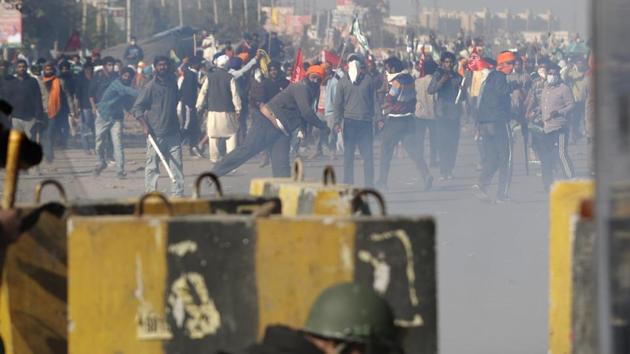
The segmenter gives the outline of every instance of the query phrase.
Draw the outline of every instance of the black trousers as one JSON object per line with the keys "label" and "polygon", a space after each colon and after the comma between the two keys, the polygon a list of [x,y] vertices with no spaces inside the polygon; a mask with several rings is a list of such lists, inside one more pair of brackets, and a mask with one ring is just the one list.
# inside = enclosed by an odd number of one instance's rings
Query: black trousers
{"label": "black trousers", "polygon": [[363,160],[364,174],[364,183],[366,187],[370,187],[374,185],[374,165],[373,142],[373,126],[371,121],[362,121],[350,119],[344,119],[343,124],[344,156],[344,184],[354,184],[354,161],[355,151],[357,147]]}
{"label": "black trousers", "polygon": [[512,159],[512,155],[509,126],[507,122],[495,122],[493,123],[479,123],[479,129],[481,137],[482,151],[482,170],[479,179],[480,186],[485,189],[490,185],[494,176],[498,170],[499,176],[497,195],[502,198],[508,197],[511,179]]}
{"label": "black trousers", "polygon": [[289,154],[290,142],[290,138],[282,133],[281,131],[271,124],[271,122],[258,111],[253,111],[252,116],[253,121],[251,130],[246,136],[245,141],[234,150],[228,154],[214,166],[212,172],[218,176],[222,176],[237,168],[259,153],[270,148],[272,173],[274,177],[290,177],[291,173]]}
{"label": "black trousers", "polygon": [[421,152],[424,149],[420,145],[416,132],[417,119],[412,116],[410,117],[388,118],[383,129],[382,136],[380,176],[380,184],[387,185],[388,177],[390,169],[391,161],[396,145],[401,141],[408,155],[414,162],[424,180],[431,174]]}
{"label": "black trousers", "polygon": [[182,139],[183,137],[182,145],[186,144],[189,145],[189,150],[196,146],[200,139],[201,134],[201,130],[199,121],[197,116],[197,112],[195,107],[189,107],[184,105],[182,108],[182,120],[180,123],[182,127]]}
{"label": "black trousers", "polygon": [[439,117],[436,121],[436,127],[437,129],[440,173],[444,177],[450,175],[454,171],[460,137],[460,118],[455,118]]}
{"label": "black trousers", "polygon": [[543,182],[545,190],[549,190],[554,180],[554,170],[561,172],[564,178],[574,178],[574,168],[568,152],[569,127],[565,127],[563,128],[552,132],[546,133],[542,136],[542,149],[540,157],[541,161]]}

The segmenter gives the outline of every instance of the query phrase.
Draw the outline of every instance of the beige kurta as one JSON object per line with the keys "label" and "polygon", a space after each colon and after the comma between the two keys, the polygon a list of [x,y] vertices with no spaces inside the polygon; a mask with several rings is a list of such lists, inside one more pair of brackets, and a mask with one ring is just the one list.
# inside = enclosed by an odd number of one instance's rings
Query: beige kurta
{"label": "beige kurta", "polygon": [[[207,133],[210,138],[228,138],[235,135],[237,133],[239,126],[238,114],[241,110],[242,106],[241,100],[236,87],[236,83],[235,79],[231,79],[230,85],[232,96],[232,102],[235,108],[236,112],[217,112],[209,111],[207,114]],[[213,99],[211,98],[207,98],[208,80],[206,80],[203,85],[199,93],[196,104],[197,111],[200,112],[206,107],[207,99]]]}

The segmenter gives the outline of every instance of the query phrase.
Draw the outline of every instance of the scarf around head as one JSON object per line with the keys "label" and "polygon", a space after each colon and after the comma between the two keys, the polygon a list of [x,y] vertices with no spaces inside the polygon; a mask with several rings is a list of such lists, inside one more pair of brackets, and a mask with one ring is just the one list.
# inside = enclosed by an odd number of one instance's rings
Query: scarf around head
{"label": "scarf around head", "polygon": [[48,107],[48,116],[51,120],[58,114],[61,108],[61,84],[59,79],[55,75],[50,77],[44,77],[44,82],[46,83],[51,82],[51,87],[49,92]]}

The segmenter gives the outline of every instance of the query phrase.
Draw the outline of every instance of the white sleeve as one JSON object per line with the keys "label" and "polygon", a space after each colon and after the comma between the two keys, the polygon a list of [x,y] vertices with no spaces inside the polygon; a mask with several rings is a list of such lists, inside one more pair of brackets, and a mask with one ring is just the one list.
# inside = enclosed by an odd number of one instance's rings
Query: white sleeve
{"label": "white sleeve", "polygon": [[230,86],[232,95],[232,98],[233,104],[237,113],[241,113],[242,107],[241,99],[236,86],[236,79],[232,78],[230,82]]}

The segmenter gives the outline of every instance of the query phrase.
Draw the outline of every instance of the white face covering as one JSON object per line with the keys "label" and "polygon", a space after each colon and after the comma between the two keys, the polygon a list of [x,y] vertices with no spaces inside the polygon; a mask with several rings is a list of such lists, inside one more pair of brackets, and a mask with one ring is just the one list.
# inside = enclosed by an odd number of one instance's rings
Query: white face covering
{"label": "white face covering", "polygon": [[355,60],[352,60],[348,65],[348,74],[350,79],[352,83],[356,83],[357,80],[359,75],[359,62]]}
{"label": "white face covering", "polygon": [[557,75],[548,75],[547,78],[547,83],[550,85],[554,85],[558,83],[559,81],[559,76]]}

